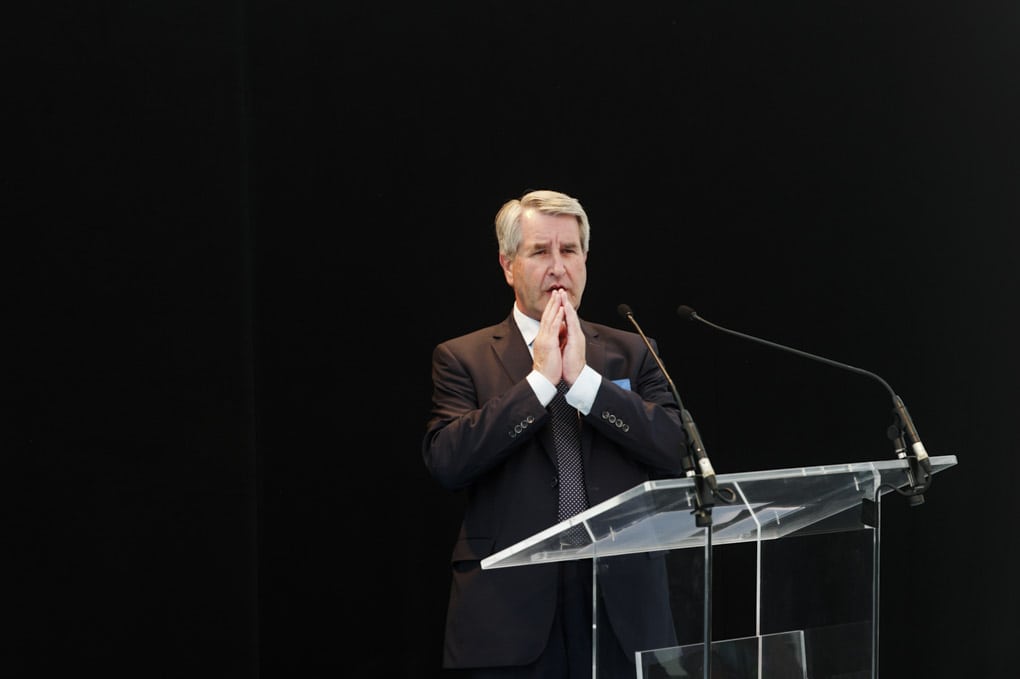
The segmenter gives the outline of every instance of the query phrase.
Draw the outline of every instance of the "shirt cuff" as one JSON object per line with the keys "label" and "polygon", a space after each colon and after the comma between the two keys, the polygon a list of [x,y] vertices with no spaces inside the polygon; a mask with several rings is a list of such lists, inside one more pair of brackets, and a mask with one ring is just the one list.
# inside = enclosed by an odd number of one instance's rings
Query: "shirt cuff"
{"label": "shirt cuff", "polygon": [[548,405],[556,394],[557,390],[556,385],[553,384],[537,370],[533,370],[526,377],[536,396],[544,407]]}
{"label": "shirt cuff", "polygon": [[589,413],[593,405],[602,381],[602,375],[586,364],[575,382],[565,394],[566,401],[584,415]]}

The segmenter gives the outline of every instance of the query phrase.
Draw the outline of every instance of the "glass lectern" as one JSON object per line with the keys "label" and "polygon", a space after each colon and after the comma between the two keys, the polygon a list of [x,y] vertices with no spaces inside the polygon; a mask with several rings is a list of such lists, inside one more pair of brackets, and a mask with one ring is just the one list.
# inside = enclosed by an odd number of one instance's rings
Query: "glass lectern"
{"label": "glass lectern", "polygon": [[[741,679],[877,679],[879,605],[880,503],[884,494],[913,486],[914,460],[894,460],[717,475],[717,484],[733,501],[711,501],[711,521],[697,520],[696,511],[702,501],[695,478],[648,481],[482,560],[485,570],[591,558],[596,592],[601,564],[610,566],[614,557],[644,553],[665,559],[677,645],[643,648],[634,653],[634,676],[643,679],[708,676]],[[733,614],[732,633],[721,640],[712,639],[712,609],[722,604]],[[607,632],[593,625],[593,676],[599,679],[619,679],[599,673],[598,650]],[[932,475],[956,464],[956,456],[930,457]]]}

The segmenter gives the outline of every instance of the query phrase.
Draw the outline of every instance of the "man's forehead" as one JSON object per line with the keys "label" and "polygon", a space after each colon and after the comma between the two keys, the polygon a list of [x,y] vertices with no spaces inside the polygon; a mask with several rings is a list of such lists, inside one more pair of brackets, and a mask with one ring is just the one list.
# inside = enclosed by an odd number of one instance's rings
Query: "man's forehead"
{"label": "man's forehead", "polygon": [[554,215],[543,214],[539,216],[537,213],[535,218],[522,221],[522,235],[527,240],[550,240],[554,238],[579,238],[579,223],[576,217],[568,214]]}
{"label": "man's forehead", "polygon": [[523,239],[523,243],[532,246],[553,244],[551,243],[570,244],[572,245],[581,243],[579,235],[576,231],[570,232],[547,230],[539,230],[530,232],[525,231]]}

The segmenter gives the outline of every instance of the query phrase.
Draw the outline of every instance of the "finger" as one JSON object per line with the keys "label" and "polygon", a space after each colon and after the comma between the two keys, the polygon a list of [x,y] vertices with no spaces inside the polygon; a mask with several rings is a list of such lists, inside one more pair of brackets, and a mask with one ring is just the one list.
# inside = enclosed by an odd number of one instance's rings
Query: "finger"
{"label": "finger", "polygon": [[563,305],[565,322],[569,325],[571,331],[580,331],[579,317],[573,305],[569,303],[569,298],[565,297],[565,304]]}

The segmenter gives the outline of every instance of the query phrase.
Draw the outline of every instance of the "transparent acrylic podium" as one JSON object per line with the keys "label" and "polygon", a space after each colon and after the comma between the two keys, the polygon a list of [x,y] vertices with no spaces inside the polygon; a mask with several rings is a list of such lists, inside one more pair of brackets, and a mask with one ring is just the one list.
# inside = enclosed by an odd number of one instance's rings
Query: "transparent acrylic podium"
{"label": "transparent acrylic podium", "polygon": [[[660,558],[668,572],[668,595],[673,614],[675,645],[636,648],[633,677],[648,679],[704,676],[706,648],[711,648],[708,665],[712,678],[743,679],[877,679],[879,606],[880,498],[896,489],[911,488],[912,460],[893,460],[717,475],[718,488],[732,490],[734,499],[726,504],[714,499],[709,522],[696,521],[697,500],[695,478],[648,481],[482,560],[482,568],[490,569],[590,559],[596,591],[600,574],[622,555],[647,554],[649,558]],[[600,670],[600,645],[609,643],[611,631],[600,629],[593,624],[593,676],[597,679],[617,679]],[[704,631],[715,629],[712,610],[726,610],[726,632],[719,641]],[[930,457],[932,475],[956,464],[956,456]],[[597,621],[600,596],[596,596],[592,619]]]}

